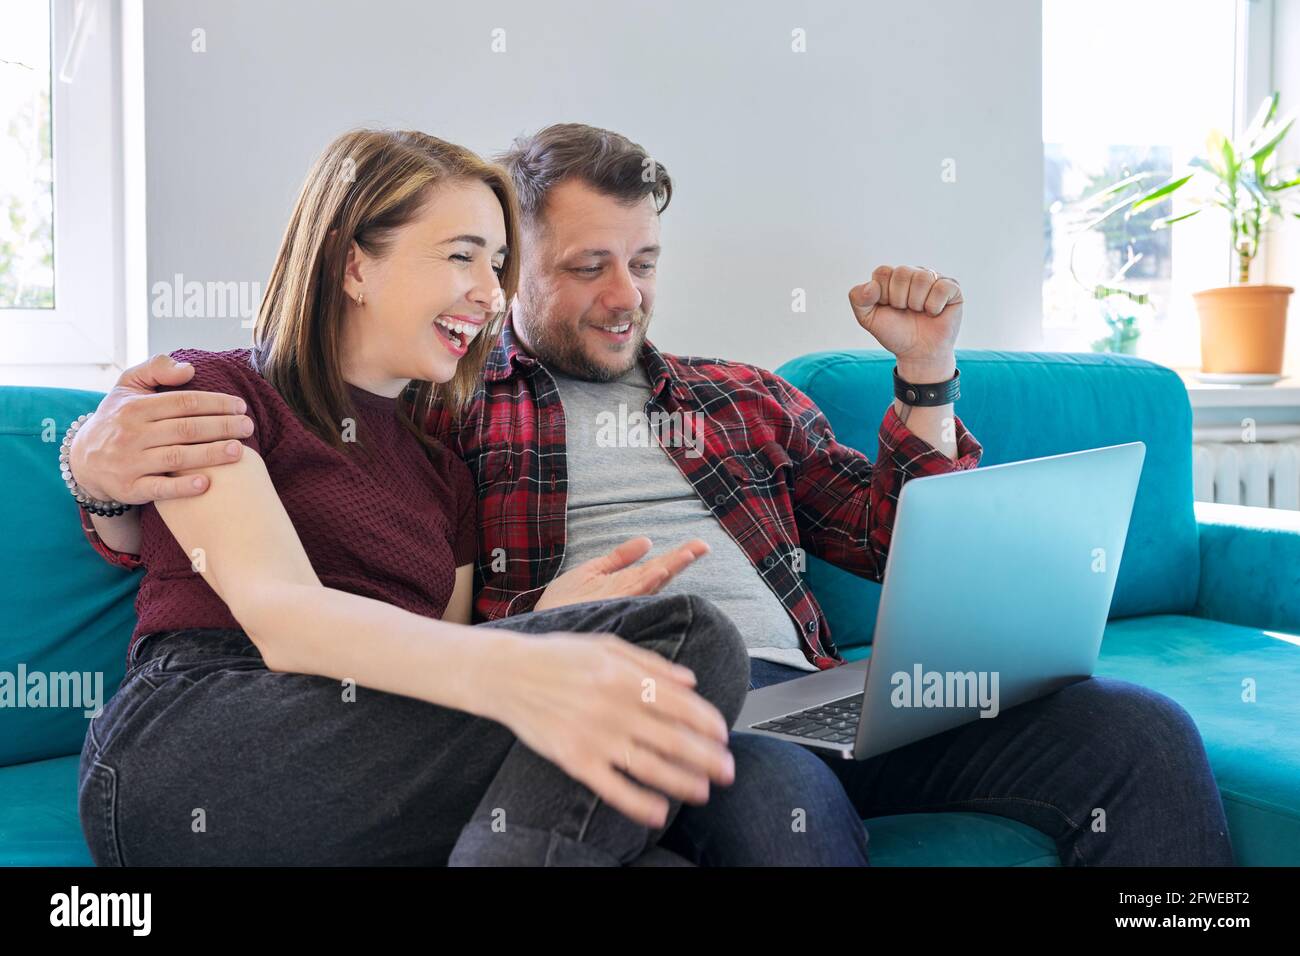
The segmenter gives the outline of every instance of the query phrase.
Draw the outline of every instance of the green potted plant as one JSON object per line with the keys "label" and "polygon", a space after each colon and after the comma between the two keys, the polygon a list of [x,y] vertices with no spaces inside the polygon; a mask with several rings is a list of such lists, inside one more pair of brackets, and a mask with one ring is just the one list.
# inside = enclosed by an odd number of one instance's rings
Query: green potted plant
{"label": "green potted plant", "polygon": [[1278,165],[1278,149],[1296,121],[1293,115],[1284,120],[1275,119],[1280,95],[1275,91],[1262,105],[1241,137],[1231,140],[1216,129],[1209,134],[1206,154],[1190,161],[1189,170],[1126,202],[1126,218],[1189,187],[1197,193],[1191,197],[1192,211],[1155,220],[1151,228],[1160,229],[1195,216],[1206,208],[1216,207],[1227,213],[1232,251],[1236,258],[1237,276],[1235,285],[1203,290],[1193,294],[1201,324],[1202,372],[1231,376],[1279,376],[1282,369],[1287,308],[1293,287],[1249,283],[1251,264],[1259,250],[1259,241],[1275,219],[1289,214],[1300,218],[1300,168],[1283,172]]}
{"label": "green potted plant", "polygon": [[[1090,342],[1093,351],[1135,354],[1141,331],[1140,322],[1150,314],[1149,294],[1122,286],[1129,270],[1143,258],[1143,254],[1135,251],[1131,242],[1126,243],[1126,261],[1114,274],[1095,282],[1085,281],[1078,273],[1077,256],[1080,242],[1127,205],[1124,201],[1115,204],[1114,198],[1153,174],[1149,171],[1130,176],[1128,169],[1123,169],[1121,180],[1106,186],[1074,203],[1073,210],[1076,221],[1068,258],[1068,266],[1071,278],[1097,302],[1100,314],[1106,325],[1106,334]],[[1097,207],[1108,204],[1109,208],[1098,214]]]}
{"label": "green potted plant", "polygon": [[1099,284],[1092,289],[1093,297],[1101,303],[1102,315],[1109,333],[1091,342],[1092,350],[1098,352],[1112,352],[1131,355],[1136,353],[1136,346],[1141,331],[1139,323],[1146,312],[1149,298],[1147,293],[1139,293],[1117,286]]}

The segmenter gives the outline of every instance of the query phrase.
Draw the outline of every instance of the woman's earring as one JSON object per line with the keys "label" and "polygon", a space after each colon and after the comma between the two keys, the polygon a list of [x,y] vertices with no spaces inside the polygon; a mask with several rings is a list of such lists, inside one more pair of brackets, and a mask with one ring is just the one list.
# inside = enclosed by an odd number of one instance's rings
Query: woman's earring
{"label": "woman's earring", "polygon": [[359,293],[356,300],[358,306],[364,306],[364,293]]}

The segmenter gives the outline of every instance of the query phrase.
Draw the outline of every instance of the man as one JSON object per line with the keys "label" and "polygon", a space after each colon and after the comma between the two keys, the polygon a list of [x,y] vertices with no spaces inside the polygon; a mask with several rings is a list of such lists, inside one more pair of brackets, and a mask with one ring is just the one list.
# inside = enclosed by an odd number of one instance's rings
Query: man
{"label": "man", "polygon": [[[479,481],[481,530],[475,613],[488,620],[532,610],[548,581],[578,567],[598,597],[623,570],[605,558],[612,545],[653,528],[670,540],[703,537],[711,553],[663,589],[699,594],[729,614],[749,643],[754,687],[842,663],[817,602],[798,572],[805,552],[877,581],[884,570],[899,488],[912,477],[977,467],[982,448],[949,406],[909,407],[898,398],[884,412],[876,464],[837,442],[825,418],[806,396],[770,372],[744,364],[663,354],[647,340],[660,253],[659,220],[673,193],[667,170],[624,136],[578,124],[561,124],[520,139],[501,158],[519,190],[525,240],[519,294],[486,371],[482,396],[463,420],[436,413],[426,427],[464,456]],[[1121,681],[1093,678],[985,721],[977,721],[866,761],[820,760],[792,744],[772,749],[772,771],[807,777],[810,826],[840,826],[844,845],[862,840],[857,818],[908,812],[968,810],[1012,817],[1050,834],[1066,864],[1230,864],[1232,858],[1220,798],[1196,727],[1181,706],[1161,695]],[[71,471],[88,494],[132,503],[203,492],[166,472],[219,461],[240,420],[215,398],[195,398],[194,417],[166,422],[124,412],[156,383],[182,384],[188,376],[162,357],[129,372],[75,437]],[[963,304],[958,283],[927,269],[882,266],[848,295],[857,322],[897,358],[898,377],[913,384],[945,383],[956,375],[955,348]],[[736,824],[721,835],[696,833],[687,807],[662,843],[712,864],[782,862],[785,847],[745,844],[745,815],[768,812],[789,820],[798,808],[767,805],[740,782],[710,799],[734,810]],[[130,541],[130,513],[115,520],[114,541]],[[109,550],[86,525],[101,554],[128,566],[132,560]]]}

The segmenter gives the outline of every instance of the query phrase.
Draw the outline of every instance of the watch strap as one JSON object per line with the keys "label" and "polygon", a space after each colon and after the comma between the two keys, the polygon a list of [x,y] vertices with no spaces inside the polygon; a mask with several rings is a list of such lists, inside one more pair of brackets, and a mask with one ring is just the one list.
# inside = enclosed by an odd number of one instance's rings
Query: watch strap
{"label": "watch strap", "polygon": [[953,376],[946,381],[935,383],[912,383],[900,378],[896,364],[893,369],[894,393],[895,397],[907,405],[917,407],[940,406],[955,402],[960,396],[960,369],[956,369]]}

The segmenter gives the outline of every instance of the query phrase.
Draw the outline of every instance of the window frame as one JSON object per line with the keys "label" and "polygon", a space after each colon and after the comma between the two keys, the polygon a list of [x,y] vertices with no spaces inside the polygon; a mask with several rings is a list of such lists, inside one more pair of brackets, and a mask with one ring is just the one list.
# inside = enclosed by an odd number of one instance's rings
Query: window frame
{"label": "window frame", "polygon": [[[126,119],[131,118],[139,135],[142,110],[127,110],[128,91],[142,104],[141,11],[139,0],[119,4],[96,0],[50,0],[51,38],[51,149],[53,173],[54,308],[0,308],[0,383],[107,389],[126,366],[143,358],[147,347],[147,309],[127,327],[128,266],[141,262],[143,210],[128,206],[126,179],[143,176],[143,145],[137,147],[138,168],[133,168]],[[79,57],[67,59],[79,12],[87,26]],[[61,79],[66,62],[72,82]],[[131,46],[124,24],[134,30]]]}

